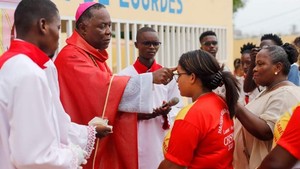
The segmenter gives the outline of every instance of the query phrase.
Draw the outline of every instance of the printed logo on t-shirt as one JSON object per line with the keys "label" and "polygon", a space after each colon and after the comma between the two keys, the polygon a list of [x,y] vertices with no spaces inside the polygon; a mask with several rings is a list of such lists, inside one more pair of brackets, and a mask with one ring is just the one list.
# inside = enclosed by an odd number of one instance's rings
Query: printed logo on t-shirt
{"label": "printed logo on t-shirt", "polygon": [[273,147],[277,144],[276,143],[279,139],[283,133],[291,117],[292,111],[293,113],[294,108],[291,109],[283,114],[275,124],[274,131],[273,143],[272,147]]}
{"label": "printed logo on t-shirt", "polygon": [[232,132],[231,134],[230,134],[224,138],[224,145],[227,146],[228,150],[228,151],[232,149],[234,146],[234,136]]}
{"label": "printed logo on t-shirt", "polygon": [[228,113],[228,110],[227,109],[223,109],[220,114],[220,120],[218,129],[218,133],[221,134],[222,133],[224,118],[224,114]]}
{"label": "printed logo on t-shirt", "polygon": [[234,147],[233,132],[233,126],[225,126],[226,127],[228,128],[224,128],[224,125],[223,126],[224,120],[224,115],[227,114],[228,114],[227,117],[229,116],[229,112],[228,109],[223,109],[220,114],[220,120],[218,130],[218,134],[220,134],[224,135],[224,141],[223,141],[225,146],[228,148],[228,151],[232,149]]}

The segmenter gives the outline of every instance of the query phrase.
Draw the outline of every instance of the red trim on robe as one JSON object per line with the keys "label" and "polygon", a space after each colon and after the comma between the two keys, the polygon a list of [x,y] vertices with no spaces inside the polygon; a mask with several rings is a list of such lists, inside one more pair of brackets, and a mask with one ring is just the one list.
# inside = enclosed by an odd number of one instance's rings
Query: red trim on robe
{"label": "red trim on robe", "polygon": [[138,60],[140,59],[137,59],[133,65],[136,70],[138,73],[139,74],[149,72],[153,72],[161,68],[162,68],[162,66],[158,64],[157,64],[155,60],[154,61],[150,68],[151,69],[149,69]]}
{"label": "red trim on robe", "polygon": [[35,45],[25,41],[18,39],[19,40],[15,40],[11,41],[11,44],[9,50],[2,55],[0,61],[0,69],[6,61],[14,56],[19,54],[23,54],[27,56],[34,62],[42,69],[43,69],[47,68],[43,65],[51,59],[41,50],[36,46]]}
{"label": "red trim on robe", "polygon": [[[68,45],[62,49],[55,61],[58,70],[61,98],[64,107],[66,111],[71,117],[72,121],[81,124],[86,124],[97,115],[101,117],[110,80],[112,76],[111,71],[105,62],[108,58],[108,54],[105,50],[99,51],[91,46],[75,31],[67,41]],[[137,118],[136,114],[130,113],[122,113],[117,111],[123,93],[130,76],[115,76],[113,80],[107,106],[104,118],[108,118],[110,126],[113,125],[113,134],[101,139],[98,149],[95,164],[95,169],[138,169],[137,148]],[[83,169],[91,169],[95,153],[94,151],[89,160],[87,165],[83,165]],[[94,58],[95,64],[90,57]]]}

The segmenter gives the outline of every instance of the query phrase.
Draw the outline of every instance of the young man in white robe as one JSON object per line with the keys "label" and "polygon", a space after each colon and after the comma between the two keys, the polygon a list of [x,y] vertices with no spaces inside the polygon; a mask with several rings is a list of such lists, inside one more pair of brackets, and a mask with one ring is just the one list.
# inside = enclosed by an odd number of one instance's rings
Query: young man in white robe
{"label": "young man in white robe", "polygon": [[111,128],[102,125],[90,126],[79,125],[71,122],[69,117],[65,112],[60,102],[56,68],[50,58],[52,57],[58,46],[60,23],[59,13],[54,3],[49,0],[22,0],[18,5],[15,12],[15,26],[17,34],[17,39],[12,40],[10,48],[0,58],[0,166],[1,169],[76,169],[81,167],[89,157],[93,149],[96,137],[102,137],[111,132]]}
{"label": "young man in white robe", "polygon": [[[154,114],[138,114],[138,124],[137,122],[138,130],[138,169],[151,169],[158,168],[160,162],[164,159],[162,149],[162,144],[164,137],[170,126],[173,122],[178,112],[182,106],[182,101],[175,79],[171,79],[169,84],[165,85],[161,84],[154,84],[152,89],[153,93],[153,104]],[[134,76],[139,74],[148,72],[152,72],[163,67],[155,62],[155,58],[154,58],[159,48],[160,44],[157,33],[155,30],[149,27],[144,27],[138,30],[135,45],[139,52],[139,56],[133,65],[131,65],[120,72],[119,74],[124,75]],[[179,103],[171,107],[162,108],[162,103],[169,101],[174,97],[179,98]]]}

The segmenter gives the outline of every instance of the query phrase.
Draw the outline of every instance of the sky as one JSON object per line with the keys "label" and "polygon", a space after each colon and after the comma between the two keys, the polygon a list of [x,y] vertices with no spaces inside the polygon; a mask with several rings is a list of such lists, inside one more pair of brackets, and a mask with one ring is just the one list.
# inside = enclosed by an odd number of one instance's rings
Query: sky
{"label": "sky", "polygon": [[287,34],[291,34],[293,25],[297,26],[295,29],[300,35],[300,0],[246,0],[245,6],[237,11],[234,15],[234,30],[240,30],[242,34],[247,36],[260,35],[267,33]]}

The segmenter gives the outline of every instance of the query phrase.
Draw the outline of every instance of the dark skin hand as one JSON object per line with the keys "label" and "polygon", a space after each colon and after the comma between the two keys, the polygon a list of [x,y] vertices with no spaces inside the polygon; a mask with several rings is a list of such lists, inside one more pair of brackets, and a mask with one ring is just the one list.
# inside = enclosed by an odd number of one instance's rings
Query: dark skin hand
{"label": "dark skin hand", "polygon": [[170,107],[167,107],[163,108],[158,108],[154,109],[154,112],[153,113],[161,115],[166,115],[170,112],[171,108]]}
{"label": "dark skin hand", "polygon": [[164,159],[160,164],[158,168],[159,169],[185,169],[186,167],[178,165],[166,159]]}
{"label": "dark skin hand", "polygon": [[249,111],[249,110],[239,103],[236,104],[235,109],[236,115],[235,115],[242,124],[247,131],[257,138],[261,140],[270,140],[273,138],[273,134],[270,128],[266,122],[254,114]]}
{"label": "dark skin hand", "polygon": [[253,70],[255,66],[256,56],[260,49],[261,48],[253,48],[251,51],[250,55],[251,59],[251,63],[250,65],[244,81],[244,86],[243,88],[244,92],[249,93],[247,92],[252,92],[257,86],[258,85],[254,82],[253,77]]}
{"label": "dark skin hand", "polygon": [[280,145],[276,145],[274,149],[266,156],[261,164],[258,168],[259,169],[287,169],[291,168],[295,165],[298,160],[297,158],[296,158],[282,147]]}
{"label": "dark skin hand", "polygon": [[156,84],[163,84],[165,85],[169,83],[172,79],[174,74],[172,73],[178,68],[162,68],[158,70],[157,70],[152,73],[153,75],[153,83]]}
{"label": "dark skin hand", "polygon": [[[171,107],[167,105],[168,106],[163,107],[160,107],[153,110],[153,113],[149,114],[150,113],[138,113],[137,116],[138,116],[138,120],[148,120],[156,117],[162,115],[166,115],[170,112],[171,108]],[[164,100],[163,104],[167,103]]]}
{"label": "dark skin hand", "polygon": [[96,126],[96,133],[97,131],[96,137],[101,139],[102,138],[106,136],[111,133],[112,133],[112,129],[111,128],[101,124],[94,125]]}

